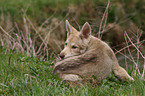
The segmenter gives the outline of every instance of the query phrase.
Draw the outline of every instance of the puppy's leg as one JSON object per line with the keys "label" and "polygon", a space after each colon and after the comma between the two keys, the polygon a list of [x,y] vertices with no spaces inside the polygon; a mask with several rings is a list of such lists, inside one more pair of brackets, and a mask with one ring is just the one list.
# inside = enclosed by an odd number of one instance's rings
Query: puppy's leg
{"label": "puppy's leg", "polygon": [[73,74],[64,74],[61,76],[63,80],[70,81],[81,81],[83,79],[81,78],[77,75]]}
{"label": "puppy's leg", "polygon": [[132,81],[130,80],[134,81],[134,79],[126,72],[127,71],[120,66],[118,64],[117,66],[113,66],[114,68],[113,67],[113,72],[115,75],[116,76],[120,79],[124,81]]}

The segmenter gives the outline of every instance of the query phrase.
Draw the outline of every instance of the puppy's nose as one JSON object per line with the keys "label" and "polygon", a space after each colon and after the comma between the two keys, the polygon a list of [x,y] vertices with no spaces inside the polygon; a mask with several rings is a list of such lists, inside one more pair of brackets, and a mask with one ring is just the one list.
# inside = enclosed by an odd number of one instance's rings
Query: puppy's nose
{"label": "puppy's nose", "polygon": [[59,55],[62,60],[65,56],[64,54],[63,54],[61,54]]}

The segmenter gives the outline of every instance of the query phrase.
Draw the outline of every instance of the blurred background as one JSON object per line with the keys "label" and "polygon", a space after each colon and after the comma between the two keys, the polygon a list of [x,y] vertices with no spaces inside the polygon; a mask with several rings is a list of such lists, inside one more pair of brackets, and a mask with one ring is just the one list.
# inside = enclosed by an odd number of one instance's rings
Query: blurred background
{"label": "blurred background", "polygon": [[50,57],[58,56],[57,55],[63,48],[64,42],[66,38],[65,20],[68,19],[71,25],[72,25],[79,31],[85,22],[89,22],[92,28],[92,34],[97,37],[108,43],[114,51],[119,61],[124,63],[128,60],[126,58],[131,59],[128,61],[134,62],[134,61],[138,62],[139,60],[143,65],[143,59],[140,53],[145,54],[145,13],[145,1],[143,0],[102,0],[0,0],[0,54],[5,50],[4,54],[5,53],[13,51],[16,52],[24,52],[28,55],[32,55],[48,61]]}

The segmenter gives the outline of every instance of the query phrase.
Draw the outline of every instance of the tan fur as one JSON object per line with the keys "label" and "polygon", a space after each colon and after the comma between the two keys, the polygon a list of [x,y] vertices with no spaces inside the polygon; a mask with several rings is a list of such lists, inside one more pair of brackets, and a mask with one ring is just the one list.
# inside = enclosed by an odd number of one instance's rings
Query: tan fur
{"label": "tan fur", "polygon": [[[102,80],[105,79],[113,70],[113,72],[118,78],[123,80],[124,81],[135,80],[130,76],[129,76],[127,72],[120,66],[119,65],[114,53],[112,50],[106,43],[99,39],[91,35],[90,36],[91,30],[90,25],[87,23],[85,23],[85,24],[80,32],[79,32],[70,25],[68,21],[66,21],[67,30],[68,32],[68,36],[66,42],[67,43],[65,47],[60,54],[65,56],[63,60],[60,61],[55,64],[53,69],[53,73],[59,73],[61,77],[65,80],[75,81],[77,80],[81,80],[84,78],[91,78],[93,75],[97,77],[98,80]],[[72,48],[72,46],[77,46],[77,48]]]}

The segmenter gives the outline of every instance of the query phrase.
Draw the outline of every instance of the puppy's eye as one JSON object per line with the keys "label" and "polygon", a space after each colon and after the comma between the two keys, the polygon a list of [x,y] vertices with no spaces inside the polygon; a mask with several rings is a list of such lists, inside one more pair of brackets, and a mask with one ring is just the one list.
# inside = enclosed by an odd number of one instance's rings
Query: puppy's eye
{"label": "puppy's eye", "polygon": [[79,48],[76,46],[72,46],[72,50],[73,49]]}
{"label": "puppy's eye", "polygon": [[65,43],[65,46],[67,46],[67,43]]}

